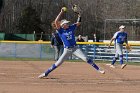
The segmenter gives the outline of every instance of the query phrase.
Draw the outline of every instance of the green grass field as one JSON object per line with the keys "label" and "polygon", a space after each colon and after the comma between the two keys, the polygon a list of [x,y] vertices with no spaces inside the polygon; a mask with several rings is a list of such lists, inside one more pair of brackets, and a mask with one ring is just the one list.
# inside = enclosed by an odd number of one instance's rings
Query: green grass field
{"label": "green grass field", "polygon": [[[51,59],[47,59],[33,58],[8,58],[4,57],[6,58],[0,58],[1,61],[45,61],[43,62],[48,61],[54,61]],[[136,65],[140,66],[140,62],[127,62],[128,65]],[[67,60],[64,62],[83,62],[85,61],[79,60]],[[95,63],[112,63],[109,61],[95,61]],[[119,62],[116,62],[116,64],[119,64]]]}

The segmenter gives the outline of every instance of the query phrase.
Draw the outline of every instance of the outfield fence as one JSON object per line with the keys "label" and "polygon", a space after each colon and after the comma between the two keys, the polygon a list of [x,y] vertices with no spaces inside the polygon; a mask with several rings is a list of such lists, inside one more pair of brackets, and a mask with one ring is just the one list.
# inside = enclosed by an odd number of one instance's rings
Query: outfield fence
{"label": "outfield fence", "polygon": [[[54,58],[54,49],[50,47],[50,42],[36,41],[0,41],[0,57],[3,58],[29,58],[44,59],[53,60]],[[113,44],[109,50],[108,47],[108,43],[100,42],[77,42],[78,48],[79,46],[86,55],[94,60],[107,61],[111,61],[115,53],[114,47]],[[132,51],[128,52],[124,47],[124,60],[126,60],[126,62],[140,62],[140,44],[137,43],[133,44],[135,43],[131,44],[130,44],[132,48]],[[78,58],[72,55],[67,59],[72,60],[77,60]]]}

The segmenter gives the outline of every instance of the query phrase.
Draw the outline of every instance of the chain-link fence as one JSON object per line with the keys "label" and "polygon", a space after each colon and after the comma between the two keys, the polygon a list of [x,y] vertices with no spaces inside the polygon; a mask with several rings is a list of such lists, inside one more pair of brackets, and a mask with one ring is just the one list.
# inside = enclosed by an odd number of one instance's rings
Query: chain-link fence
{"label": "chain-link fence", "polygon": [[119,30],[119,26],[121,25],[125,25],[126,26],[125,30],[128,34],[128,40],[131,41],[139,41],[140,39],[140,19],[106,19],[104,23],[104,40],[108,40],[113,36],[115,32]]}
{"label": "chain-link fence", "polygon": [[[51,48],[50,43],[51,42],[38,42],[33,41],[33,42],[29,41],[23,42],[24,41],[13,42],[9,41],[4,41],[0,43],[0,57],[3,58],[3,57],[8,58],[20,58],[24,59],[28,58],[35,59],[43,59],[54,60],[54,57],[55,53],[53,48]],[[115,51],[113,45],[109,50],[105,43],[87,43],[87,42],[79,44],[81,43],[79,41],[78,47],[81,48],[85,55],[86,55],[92,59],[94,60],[107,61],[112,61],[113,56],[114,58]],[[124,60],[126,60],[126,62],[140,62],[140,48],[139,44],[134,44],[136,45],[132,46],[132,49],[129,53],[124,47],[124,52],[123,50],[124,56]],[[73,60],[80,59],[72,55],[67,59]]]}

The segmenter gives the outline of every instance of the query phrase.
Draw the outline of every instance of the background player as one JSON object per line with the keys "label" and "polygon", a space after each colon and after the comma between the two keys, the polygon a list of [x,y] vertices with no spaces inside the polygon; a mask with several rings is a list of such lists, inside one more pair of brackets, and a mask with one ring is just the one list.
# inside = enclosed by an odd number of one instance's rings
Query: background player
{"label": "background player", "polygon": [[55,49],[55,61],[57,61],[62,54],[63,50],[63,43],[58,34],[58,32],[54,32],[53,34],[52,32],[51,43],[51,47]]}
{"label": "background player", "polygon": [[79,42],[85,42],[81,35],[79,35],[76,41]]}
{"label": "background player", "polygon": [[55,49],[55,61],[57,61],[62,54],[63,52],[63,43],[61,39],[58,34],[58,30],[57,32],[56,27],[54,23],[55,22],[52,22],[52,26],[55,31],[56,32],[52,33],[51,42],[51,47]]}
{"label": "background player", "polygon": [[[81,35],[79,35],[76,41],[77,42],[85,42]],[[78,47],[82,50],[83,45],[81,44],[79,44]]]}
{"label": "background player", "polygon": [[115,47],[116,51],[115,56],[113,59],[112,63],[111,63],[110,67],[115,68],[115,66],[114,65],[118,57],[120,58],[120,62],[122,70],[126,65],[127,64],[123,64],[123,44],[125,41],[126,45],[127,46],[128,46],[127,35],[128,34],[124,31],[125,27],[126,26],[121,25],[119,28],[119,31],[116,32],[112,38],[108,47],[110,48],[112,42],[114,41],[115,43]]}
{"label": "background player", "polygon": [[64,51],[63,53],[56,63],[51,66],[46,72],[41,74],[40,76],[39,74],[39,78],[47,77],[49,73],[55,69],[63,63],[65,59],[66,59],[72,54],[73,54],[78,57],[90,64],[92,66],[99,72],[103,74],[106,72],[102,70],[93,62],[93,60],[86,57],[83,53],[76,45],[75,36],[74,37],[74,32],[77,26],[79,26],[81,21],[81,17],[82,16],[78,15],[78,19],[77,22],[69,26],[68,23],[71,22],[64,19],[65,20],[61,20],[61,23],[59,23],[60,18],[64,12],[63,8],[62,7],[61,11],[56,18],[55,21],[56,26],[58,30],[58,33],[62,40],[64,45]]}

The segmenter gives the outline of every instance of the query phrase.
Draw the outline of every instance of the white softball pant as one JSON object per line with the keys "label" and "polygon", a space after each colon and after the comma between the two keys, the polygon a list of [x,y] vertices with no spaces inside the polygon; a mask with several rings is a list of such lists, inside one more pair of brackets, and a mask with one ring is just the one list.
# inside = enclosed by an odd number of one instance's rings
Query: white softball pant
{"label": "white softball pant", "polygon": [[66,59],[71,55],[73,54],[74,55],[80,58],[84,61],[87,61],[88,60],[84,53],[76,46],[73,48],[64,48],[64,49],[63,53],[55,64],[57,67],[63,63],[65,59]]}
{"label": "white softball pant", "polygon": [[116,43],[115,46],[116,51],[115,56],[117,58],[120,56],[118,55],[123,55],[123,44],[120,44]]}

